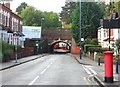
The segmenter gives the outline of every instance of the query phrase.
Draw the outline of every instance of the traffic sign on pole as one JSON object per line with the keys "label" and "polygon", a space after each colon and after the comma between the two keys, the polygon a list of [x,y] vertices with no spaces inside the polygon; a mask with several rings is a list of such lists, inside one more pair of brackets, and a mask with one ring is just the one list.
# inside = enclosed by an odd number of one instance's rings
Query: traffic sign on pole
{"label": "traffic sign on pole", "polygon": [[108,20],[110,19],[103,20],[105,19],[101,20],[101,26],[103,26],[103,28],[120,28],[120,18],[118,19],[114,19]]}

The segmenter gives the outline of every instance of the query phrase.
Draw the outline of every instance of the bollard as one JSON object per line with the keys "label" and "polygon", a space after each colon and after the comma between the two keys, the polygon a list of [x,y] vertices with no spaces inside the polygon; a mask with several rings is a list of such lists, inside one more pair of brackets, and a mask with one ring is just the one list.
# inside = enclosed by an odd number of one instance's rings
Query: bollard
{"label": "bollard", "polygon": [[98,58],[98,66],[100,66],[100,58]]}
{"label": "bollard", "polygon": [[116,74],[120,73],[118,71],[118,63],[119,65],[118,60],[116,60]]}
{"label": "bollard", "polygon": [[113,83],[113,52],[109,51],[105,51],[107,52],[104,52],[104,63],[105,77],[105,82],[108,83]]}

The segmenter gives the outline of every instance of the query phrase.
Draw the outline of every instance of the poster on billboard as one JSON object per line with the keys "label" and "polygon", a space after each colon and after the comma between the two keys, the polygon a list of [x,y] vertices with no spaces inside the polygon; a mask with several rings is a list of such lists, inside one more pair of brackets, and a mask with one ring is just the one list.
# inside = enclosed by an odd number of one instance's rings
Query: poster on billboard
{"label": "poster on billboard", "polygon": [[22,32],[25,36],[25,38],[28,38],[30,39],[39,38],[40,40],[41,36],[41,27],[31,26],[23,26],[22,30],[23,28]]}

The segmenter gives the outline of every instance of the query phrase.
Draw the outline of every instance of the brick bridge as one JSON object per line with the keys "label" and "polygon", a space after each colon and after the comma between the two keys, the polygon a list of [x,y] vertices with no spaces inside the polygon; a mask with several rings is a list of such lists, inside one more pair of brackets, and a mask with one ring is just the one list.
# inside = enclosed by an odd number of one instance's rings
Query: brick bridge
{"label": "brick bridge", "polygon": [[43,29],[42,32],[42,38],[45,40],[47,40],[49,47],[49,52],[53,52],[54,46],[56,44],[61,42],[66,43],[69,47],[69,51],[71,47],[71,44],[72,36],[70,30],[71,29]]}
{"label": "brick bridge", "polygon": [[[34,54],[43,53],[50,52],[48,53],[53,53],[54,51],[54,45],[61,42],[66,44],[67,45],[69,49],[67,50],[71,51],[72,36],[70,30],[71,29],[43,29],[42,32],[42,38],[40,39],[26,39],[25,43],[25,47],[30,47],[34,49]],[[39,44],[39,48],[36,47],[36,42],[37,40]]]}

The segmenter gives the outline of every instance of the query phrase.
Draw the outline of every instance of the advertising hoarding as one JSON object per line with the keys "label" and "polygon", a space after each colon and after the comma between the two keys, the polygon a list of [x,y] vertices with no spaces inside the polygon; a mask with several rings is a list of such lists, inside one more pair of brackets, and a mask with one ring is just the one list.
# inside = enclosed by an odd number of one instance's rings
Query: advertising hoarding
{"label": "advertising hoarding", "polygon": [[25,38],[34,39],[35,38],[39,38],[40,40],[41,36],[41,27],[31,26],[23,26],[23,28],[22,32],[25,36]]}

